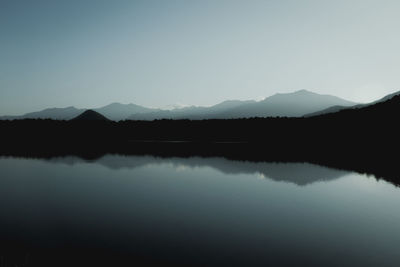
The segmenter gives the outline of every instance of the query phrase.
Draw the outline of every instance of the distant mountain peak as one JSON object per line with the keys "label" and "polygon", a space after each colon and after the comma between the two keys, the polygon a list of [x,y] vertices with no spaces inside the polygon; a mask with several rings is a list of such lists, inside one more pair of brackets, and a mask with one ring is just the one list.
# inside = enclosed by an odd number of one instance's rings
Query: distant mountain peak
{"label": "distant mountain peak", "polygon": [[106,117],[99,113],[95,111],[91,110],[87,110],[85,111],[76,117],[71,120],[73,120],[78,121],[76,120],[87,121],[110,121]]}
{"label": "distant mountain peak", "polygon": [[137,106],[136,104],[130,103],[125,104],[123,103],[118,102],[115,102],[111,103],[107,105],[102,107],[102,108],[109,107],[118,107],[133,106]]}
{"label": "distant mountain peak", "polygon": [[317,94],[313,92],[305,89],[301,89],[294,92],[295,93],[308,93]]}
{"label": "distant mountain peak", "polygon": [[293,92],[283,93],[278,94],[280,95],[322,95],[320,94],[309,90],[303,89],[298,90]]}
{"label": "distant mountain peak", "polygon": [[277,93],[263,99],[265,100],[272,97],[281,97],[301,95],[319,95],[319,94],[305,89],[301,89],[296,91],[291,92],[281,93]]}
{"label": "distant mountain peak", "polygon": [[123,104],[118,102],[115,102],[111,103],[103,107],[103,108],[106,107],[115,107],[129,105],[127,104]]}

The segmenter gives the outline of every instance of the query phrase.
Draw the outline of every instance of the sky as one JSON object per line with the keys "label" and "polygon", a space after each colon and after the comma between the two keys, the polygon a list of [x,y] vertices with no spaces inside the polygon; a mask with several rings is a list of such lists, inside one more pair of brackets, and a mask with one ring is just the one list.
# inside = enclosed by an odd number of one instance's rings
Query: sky
{"label": "sky", "polygon": [[203,0],[34,0],[0,0],[0,115],[17,115],[50,107],[61,107],[96,108],[113,102],[133,103],[150,107],[164,107],[174,105],[197,105],[208,106],[230,99],[248,100],[253,99],[260,100],[270,95],[304,89],[323,94],[331,94],[358,102],[372,101],[400,89],[400,1],[396,0]]}

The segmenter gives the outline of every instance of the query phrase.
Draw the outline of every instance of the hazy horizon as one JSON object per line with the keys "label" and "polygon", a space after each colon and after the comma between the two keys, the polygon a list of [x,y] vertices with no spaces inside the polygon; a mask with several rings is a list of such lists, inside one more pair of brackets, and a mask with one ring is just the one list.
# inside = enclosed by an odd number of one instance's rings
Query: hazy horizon
{"label": "hazy horizon", "polygon": [[[48,109],[59,108],[63,109],[64,108],[74,108],[79,109],[94,110],[105,107],[110,105],[117,104],[127,105],[132,104],[148,108],[164,110],[174,110],[193,107],[199,107],[210,108],[216,105],[226,101],[244,101],[242,102],[251,101],[260,102],[272,96],[279,94],[284,94],[293,95],[297,93],[297,92],[306,91],[310,93],[319,94],[312,91],[304,89],[294,91],[285,93],[276,93],[261,99],[245,99],[241,100],[233,99],[228,99],[209,105],[205,106],[197,105],[185,105],[181,104],[175,105],[168,105],[160,107],[148,106],[141,105],[137,103],[127,102],[112,102],[102,106],[97,106],[93,107],[68,105],[69,106],[52,106],[46,107],[40,110],[34,110],[27,112],[23,114],[0,114],[0,116],[19,116]],[[320,94],[318,95],[325,96],[323,95],[338,97],[338,98],[346,101],[347,99],[342,98],[338,96],[331,95],[325,94]],[[354,102],[354,104],[362,104],[364,103],[358,102]]]}
{"label": "hazy horizon", "polygon": [[397,33],[400,23],[400,2],[392,0],[315,1],[258,1],[222,0],[190,1],[176,0],[172,1],[86,0],[63,1],[59,0],[23,1],[3,0],[0,5],[0,115],[18,115],[47,108],[74,106],[78,108],[96,108],[115,102],[162,108],[175,105],[210,106],[226,100],[259,100],[277,93],[286,93],[304,89],[317,93],[334,95],[355,102],[369,102],[399,90],[400,78],[398,71],[400,37]]}

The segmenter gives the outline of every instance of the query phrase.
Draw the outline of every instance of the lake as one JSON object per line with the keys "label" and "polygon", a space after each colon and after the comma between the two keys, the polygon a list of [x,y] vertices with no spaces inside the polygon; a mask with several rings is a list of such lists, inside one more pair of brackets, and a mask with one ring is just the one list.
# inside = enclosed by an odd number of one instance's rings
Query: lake
{"label": "lake", "polygon": [[0,266],[131,266],[136,263],[142,266],[326,266],[399,266],[400,262],[400,189],[390,183],[372,176],[305,163],[286,163],[231,161],[223,158],[164,158],[145,156],[107,155],[97,159],[87,160],[72,156],[46,159],[36,159],[0,157]]}

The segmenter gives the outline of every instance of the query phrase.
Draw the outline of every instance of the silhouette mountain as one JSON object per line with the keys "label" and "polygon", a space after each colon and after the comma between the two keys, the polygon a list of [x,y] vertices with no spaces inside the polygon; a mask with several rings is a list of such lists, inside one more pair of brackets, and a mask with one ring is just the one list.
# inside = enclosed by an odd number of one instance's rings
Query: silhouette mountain
{"label": "silhouette mountain", "polygon": [[373,125],[373,123],[379,123],[379,127],[380,125],[383,130],[384,123],[387,123],[387,120],[393,120],[398,118],[398,114],[400,114],[400,94],[392,94],[372,103],[367,105],[363,105],[355,107],[343,109],[338,111],[339,112],[324,114],[320,115],[311,117],[308,119],[318,118],[316,119],[323,118],[324,120],[339,119],[348,122],[354,121],[358,120]]}
{"label": "silhouette mountain", "polygon": [[334,96],[328,95],[323,95],[304,90],[300,90],[292,93],[276,94],[261,101],[226,101],[214,106],[207,108],[202,107],[194,108],[195,107],[179,109],[168,111],[164,111],[132,115],[128,119],[137,120],[172,119],[225,119],[240,118],[263,117],[299,117],[309,113],[314,112],[337,105],[344,106],[351,106],[357,104]]}
{"label": "silhouette mountain", "polygon": [[349,107],[349,106],[338,105],[330,107],[326,109],[321,110],[311,113],[304,115],[304,117],[309,117],[322,115],[332,113],[338,112],[342,110],[349,109],[357,109],[369,106],[389,100],[395,96],[400,95],[400,91],[397,91],[382,98],[378,100],[374,101],[370,103],[364,104],[360,104],[354,105]]}
{"label": "silhouette mountain", "polygon": [[74,121],[110,121],[106,117],[99,113],[95,111],[91,110],[87,110],[83,112],[83,113],[72,119]]}

